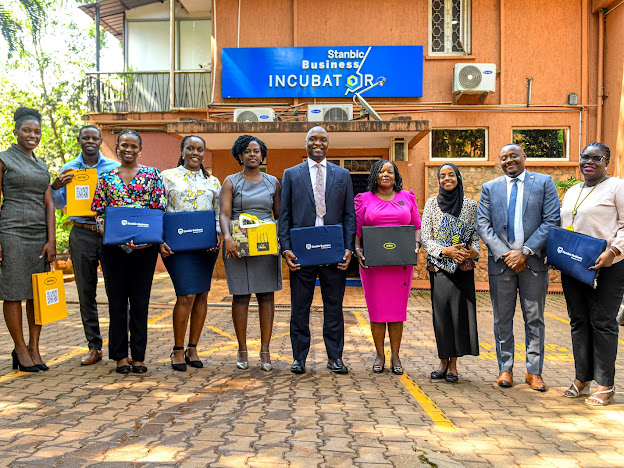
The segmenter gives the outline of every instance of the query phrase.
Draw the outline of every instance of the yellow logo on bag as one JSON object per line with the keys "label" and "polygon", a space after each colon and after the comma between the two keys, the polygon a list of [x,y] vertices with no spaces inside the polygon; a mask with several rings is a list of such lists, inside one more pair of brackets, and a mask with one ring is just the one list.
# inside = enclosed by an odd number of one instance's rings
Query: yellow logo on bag
{"label": "yellow logo on bag", "polygon": [[391,250],[396,248],[396,244],[391,242],[385,242],[387,243],[383,244],[383,247],[388,250]]}

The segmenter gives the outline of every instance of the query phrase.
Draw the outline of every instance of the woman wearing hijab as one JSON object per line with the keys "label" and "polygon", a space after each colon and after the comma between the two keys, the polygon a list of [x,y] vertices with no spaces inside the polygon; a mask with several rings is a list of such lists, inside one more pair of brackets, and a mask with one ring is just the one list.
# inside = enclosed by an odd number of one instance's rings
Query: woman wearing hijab
{"label": "woman wearing hijab", "polygon": [[[472,226],[476,226],[478,202],[464,196],[462,179],[459,169],[453,164],[447,163],[438,169],[439,194],[427,200],[424,210],[422,222],[422,246],[428,254],[427,268],[430,278],[434,328],[440,362],[439,368],[430,374],[432,379],[444,379],[449,382],[458,381],[457,358],[466,355],[478,356],[479,350],[476,317],[476,298],[474,277],[475,259],[479,257],[480,244],[476,232],[472,235],[469,245],[462,243],[446,247],[436,241],[436,234],[446,213]],[[458,264],[453,274],[434,265],[433,259],[441,260],[446,256]]]}

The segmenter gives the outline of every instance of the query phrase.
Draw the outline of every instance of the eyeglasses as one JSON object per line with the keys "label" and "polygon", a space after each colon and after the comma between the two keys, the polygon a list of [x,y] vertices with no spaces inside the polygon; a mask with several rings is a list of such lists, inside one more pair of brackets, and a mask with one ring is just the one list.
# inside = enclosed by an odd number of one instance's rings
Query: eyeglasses
{"label": "eyeglasses", "polygon": [[595,163],[600,163],[606,157],[603,155],[588,155],[581,153],[580,156],[580,161],[587,162],[591,160]]}

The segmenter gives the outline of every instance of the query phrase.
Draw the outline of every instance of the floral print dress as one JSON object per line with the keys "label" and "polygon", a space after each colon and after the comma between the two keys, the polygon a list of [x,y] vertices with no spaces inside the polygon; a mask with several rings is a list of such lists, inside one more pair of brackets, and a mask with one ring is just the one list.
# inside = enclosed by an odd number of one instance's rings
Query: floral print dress
{"label": "floral print dress", "polygon": [[218,179],[211,175],[205,178],[201,171],[192,171],[181,166],[175,168],[166,170],[162,172],[162,177],[167,196],[167,213],[191,212],[198,211],[213,210],[215,215],[217,235],[221,235],[219,220],[220,210],[220,198],[221,185]]}
{"label": "floral print dress", "polygon": [[104,214],[106,206],[118,206],[166,210],[167,201],[166,195],[160,172],[155,167],[142,166],[127,186],[120,177],[118,168],[101,174],[98,180],[92,204],[92,209],[96,214],[96,220],[98,227],[104,224]]}

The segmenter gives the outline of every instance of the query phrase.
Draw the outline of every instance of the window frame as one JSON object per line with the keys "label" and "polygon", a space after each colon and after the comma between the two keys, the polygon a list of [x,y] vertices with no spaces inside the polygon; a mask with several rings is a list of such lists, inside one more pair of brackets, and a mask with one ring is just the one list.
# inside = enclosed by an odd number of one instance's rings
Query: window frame
{"label": "window frame", "polygon": [[[485,126],[479,126],[477,127],[444,127],[432,128],[429,134],[429,160],[437,162],[447,161],[451,162],[458,161],[477,161],[481,162],[485,161],[489,161],[489,128]],[[485,132],[485,137],[484,148],[485,156],[481,158],[453,158],[433,157],[433,132],[437,130],[476,130],[478,129],[483,129]]]}
{"label": "window frame", "polygon": [[445,52],[434,52],[432,49],[432,32],[433,28],[432,21],[432,4],[434,0],[428,0],[428,55],[433,56],[454,56],[461,57],[471,55],[471,15],[472,11],[471,6],[471,0],[461,0],[460,23],[460,35],[462,43],[464,47],[464,52],[460,52],[446,51],[447,24],[451,25],[451,21],[446,21],[451,19],[452,15],[452,0],[444,0],[445,10]]}
{"label": "window frame", "polygon": [[571,130],[569,126],[540,126],[536,127],[530,126],[512,126],[511,131],[511,137],[510,141],[514,143],[514,130],[564,130],[564,158],[552,158],[530,157],[527,153],[527,161],[535,162],[538,161],[553,162],[570,161],[570,138]]}

